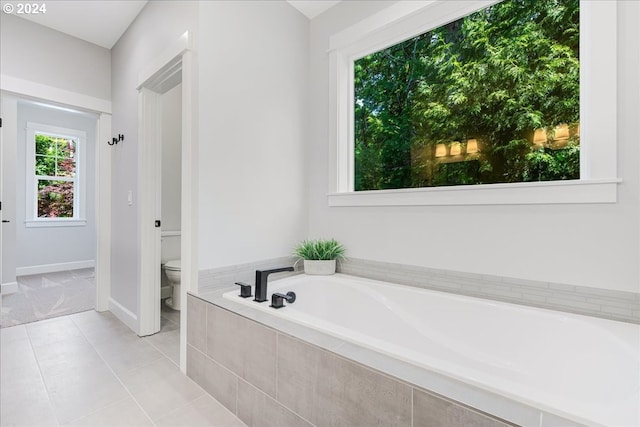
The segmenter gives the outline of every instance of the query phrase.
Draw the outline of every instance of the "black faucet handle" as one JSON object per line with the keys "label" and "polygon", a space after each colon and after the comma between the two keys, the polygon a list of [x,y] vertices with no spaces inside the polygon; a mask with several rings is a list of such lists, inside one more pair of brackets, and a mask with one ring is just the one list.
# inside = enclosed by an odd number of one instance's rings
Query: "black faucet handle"
{"label": "black faucet handle", "polygon": [[272,294],[272,303],[270,307],[277,309],[284,307],[283,301],[285,300],[289,303],[293,303],[296,299],[296,295],[293,291],[289,291],[285,296],[285,294],[277,293]]}
{"label": "black faucet handle", "polygon": [[236,282],[235,284],[240,286],[241,290],[239,296],[243,298],[247,298],[252,296],[251,289],[251,285],[248,284],[243,282]]}

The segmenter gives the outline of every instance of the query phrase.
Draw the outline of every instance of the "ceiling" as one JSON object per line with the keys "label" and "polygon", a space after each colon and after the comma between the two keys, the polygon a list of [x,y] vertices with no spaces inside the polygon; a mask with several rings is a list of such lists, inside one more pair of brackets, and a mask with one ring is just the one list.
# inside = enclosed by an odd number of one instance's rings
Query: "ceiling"
{"label": "ceiling", "polygon": [[[34,14],[13,14],[15,15],[106,48],[110,50],[146,4],[147,0],[50,0],[45,2],[46,6],[46,13]],[[18,1],[4,2],[2,3],[27,3]]]}
{"label": "ceiling", "polygon": [[310,19],[315,17],[333,6],[340,2],[342,0],[287,0],[290,4],[301,12]]}
{"label": "ceiling", "polygon": [[[46,13],[34,14],[14,14],[20,17],[109,49],[116,43],[145,5],[148,0],[50,0],[46,3]],[[286,0],[294,7],[310,19],[315,17],[341,1],[339,0]],[[3,1],[2,4],[9,3],[15,4],[24,2],[18,1]]]}

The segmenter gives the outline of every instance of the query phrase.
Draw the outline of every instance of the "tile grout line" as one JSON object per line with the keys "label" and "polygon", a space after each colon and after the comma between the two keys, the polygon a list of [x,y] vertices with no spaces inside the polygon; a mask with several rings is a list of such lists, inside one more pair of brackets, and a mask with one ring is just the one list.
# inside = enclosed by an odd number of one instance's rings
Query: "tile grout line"
{"label": "tile grout line", "polygon": [[[198,400],[207,396],[208,394],[200,385],[196,383],[192,380],[196,386],[202,390],[203,394],[188,402],[174,409],[163,415],[162,414],[162,418],[164,418],[191,405]],[[156,425],[154,421],[154,426]]]}
{"label": "tile grout line", "polygon": [[[383,370],[366,365],[360,362],[355,361],[349,357],[338,352],[339,349],[350,343],[344,341],[332,349],[325,348],[316,344],[311,343],[301,338],[281,332],[274,327],[266,325],[254,319],[246,318],[240,314],[236,313],[212,303],[208,303],[217,308],[228,311],[234,315],[241,317],[246,320],[260,325],[275,332],[277,336],[281,335],[288,338],[301,343],[305,345],[313,347],[318,351],[339,359],[345,362],[354,364],[365,370],[386,378],[398,384],[408,387],[413,398],[413,393],[414,385],[407,381],[399,378]],[[243,381],[291,412],[313,425],[315,425],[305,418],[279,401],[277,397],[277,392],[275,398],[229,369],[222,365],[214,359],[205,355],[220,366],[232,373],[239,381]],[[413,399],[411,404],[413,405]]]}
{"label": "tile grout line", "polygon": [[240,378],[240,376],[233,371],[231,370],[221,363],[207,354],[189,344],[194,350],[198,352],[204,357],[215,363],[216,365],[228,373],[235,377]]}
{"label": "tile grout line", "polygon": [[[155,345],[154,345],[152,341],[147,339],[149,336],[145,337],[140,337],[140,338],[156,350],[170,361],[179,368],[179,362],[177,363],[168,355],[161,350],[160,348]],[[158,335],[162,333],[162,331],[158,333],[150,336]]]}
{"label": "tile grout line", "polygon": [[278,379],[279,371],[279,364],[278,362],[279,358],[280,336],[280,332],[276,330],[276,336],[275,359],[275,401],[279,401],[279,389],[278,385],[279,383]]}
{"label": "tile grout line", "polygon": [[42,370],[39,359],[34,347],[31,336],[29,332],[29,328],[25,325],[25,332],[29,341],[30,346],[40,375],[40,379],[44,387],[47,394],[47,398],[51,407],[51,409],[56,420],[56,424],[61,427],[61,424],[53,401],[50,392],[43,375]]}
{"label": "tile grout line", "polygon": [[[163,418],[175,412],[185,408],[191,405],[199,399],[204,397],[209,394],[206,391],[206,390],[193,380],[185,375],[185,377],[197,387],[202,393],[201,395],[188,402],[187,402],[182,405],[175,408],[162,416]],[[150,362],[150,364],[156,363],[163,358],[160,358]],[[135,368],[129,371],[130,372],[143,368],[145,366],[140,366],[142,367]],[[167,357],[167,359],[175,365],[175,364],[171,359]],[[177,371],[180,375],[184,375],[181,371]],[[155,421],[151,420],[155,426]],[[180,367],[176,365],[178,368]]]}
{"label": "tile grout line", "polygon": [[[168,416],[191,405],[198,400],[207,396],[210,396],[204,388],[199,384],[187,375],[183,374],[187,379],[199,388],[202,394],[194,399],[170,411],[162,417]],[[150,341],[148,341],[143,338],[140,338],[146,341],[150,345],[157,350],[162,354],[172,363],[179,368],[179,364],[177,364],[167,355]],[[180,324],[176,323],[171,319],[165,317],[166,320],[180,327]],[[157,360],[152,362],[153,363],[157,362]],[[162,331],[158,332],[162,334]]]}
{"label": "tile grout line", "polygon": [[[208,326],[209,318],[208,314],[209,310],[208,309],[208,305],[203,303],[204,309],[205,324],[204,333],[204,354],[207,355],[208,353]],[[187,331],[187,345],[188,343],[188,329]],[[188,327],[189,322],[187,320],[187,329]]]}
{"label": "tile grout line", "polygon": [[284,408],[301,419],[305,421],[312,426],[317,426],[305,417],[301,415],[297,412],[287,406],[277,399],[275,399],[271,396],[251,383],[246,380],[239,377],[236,377],[239,383],[241,381],[245,383],[250,387],[268,399],[271,399],[283,408]]}
{"label": "tile grout line", "polygon": [[236,397],[235,402],[234,415],[239,418],[238,410],[239,406],[238,404],[239,398],[239,390],[240,380],[239,376],[235,375],[236,389]]}
{"label": "tile grout line", "polygon": [[[276,336],[276,396],[272,396],[256,386],[212,357],[193,346],[191,346],[193,350],[199,352],[204,357],[208,359],[224,370],[231,374],[236,379],[236,390],[235,415],[243,422],[238,415],[239,384],[242,382],[247,384],[251,387],[289,411],[307,422],[312,426],[316,425],[278,400],[277,377],[278,365],[277,360],[279,345],[279,335],[286,335],[273,328],[247,318],[246,320],[253,322],[275,332]],[[216,308],[225,310],[225,309],[214,305]],[[209,311],[205,306],[207,317]],[[233,315],[239,316],[238,314],[232,312]],[[208,342],[205,338],[205,347]],[[207,326],[205,326],[205,331],[207,331]],[[205,325],[209,325],[207,321]]]}
{"label": "tile grout line", "polygon": [[102,410],[109,408],[118,404],[125,401],[128,397],[124,397],[121,399],[117,400],[102,407],[94,410],[87,414],[77,418],[71,420],[67,423],[64,425],[67,426],[81,420],[92,415],[97,413]]}
{"label": "tile grout line", "polygon": [[227,410],[239,419],[244,423],[239,417],[237,413],[238,411],[239,387],[239,381],[248,382],[243,380],[240,376],[208,355],[204,353],[199,349],[189,344],[188,344],[193,350],[201,354],[205,358],[216,364],[216,366],[223,370],[232,375],[235,380],[236,384],[235,402],[234,411],[232,411],[216,398],[212,395],[197,382],[193,378],[189,377],[188,378],[201,388],[204,390],[205,394],[209,396],[217,402],[219,403]]}
{"label": "tile grout line", "polygon": [[[179,365],[166,354],[151,342],[147,340],[147,344],[149,345],[156,350],[164,357],[169,360],[172,364],[176,365],[179,369]],[[150,361],[150,363],[154,363],[162,358],[159,358],[154,360]],[[129,371],[132,371],[139,368],[135,368],[131,370]]]}
{"label": "tile grout line", "polygon": [[[212,358],[208,355],[190,344],[186,344],[194,349],[192,351],[196,351],[201,354],[204,358],[208,359],[222,369],[233,376],[234,378],[238,378],[238,375],[225,366],[221,364],[216,360]],[[208,392],[198,383],[191,377],[186,376],[204,390],[207,395],[209,395],[217,401],[219,400],[215,398]],[[237,408],[237,403],[238,395],[236,390],[236,406]],[[237,383],[236,385],[236,389],[237,391]]]}
{"label": "tile grout line", "polygon": [[411,427],[414,427],[414,387],[410,387],[411,393],[411,407],[410,411],[411,411],[410,417],[411,421]]}
{"label": "tile grout line", "polygon": [[[167,413],[162,417],[165,417],[171,414],[187,407],[194,404],[198,400],[203,398],[210,397],[220,404],[223,408],[237,417],[237,414],[234,413],[227,408],[221,403],[207,392],[204,388],[193,379],[185,374],[186,378],[195,385],[202,391],[202,395],[201,395],[179,407]],[[237,391],[236,393],[236,406],[237,404]],[[206,355],[203,356],[207,357]]]}
{"label": "tile grout line", "polygon": [[[128,397],[132,398],[139,409],[141,409],[145,417],[152,425],[156,426],[157,424],[149,415],[141,405],[124,382],[122,381],[121,377],[107,361],[99,351],[96,345],[87,338],[92,335],[80,327],[85,324],[73,315],[67,315],[71,321],[71,327],[76,328],[78,333],[76,336],[85,342],[107,369],[108,372],[111,372],[122,386],[126,393],[123,397],[101,406],[85,414],[69,420],[62,424],[58,415],[48,387],[43,375],[43,371],[40,365],[40,360],[34,346],[31,334],[28,327],[23,325],[25,336],[29,343],[29,350],[31,350],[38,369],[40,381],[44,388],[51,411],[53,414],[51,421],[55,420],[55,424],[59,426],[66,425],[86,419],[88,417],[126,401]],[[189,378],[188,381],[195,385],[200,392],[198,396],[185,404],[168,412],[163,417],[174,412],[185,408],[202,398],[208,396],[205,390],[200,387],[196,382]],[[158,348],[150,342],[145,342],[152,348],[157,349],[161,356],[147,365],[159,362],[164,357],[175,365],[175,363]],[[127,373],[146,367],[140,366],[126,371]],[[138,342],[143,338],[137,337]],[[110,328],[107,325],[105,330]]]}
{"label": "tile grout line", "polygon": [[[146,416],[153,426],[156,426],[156,424],[153,420],[140,404],[138,401],[121,379],[113,369],[109,363],[105,360],[93,343],[89,342],[85,334],[77,325],[75,321],[71,319],[74,324],[80,331],[83,337],[87,340],[94,350],[98,356],[109,370],[113,374],[116,379],[122,386],[135,403],[140,409],[145,416]],[[101,408],[97,410],[103,409],[109,406],[109,405]]]}

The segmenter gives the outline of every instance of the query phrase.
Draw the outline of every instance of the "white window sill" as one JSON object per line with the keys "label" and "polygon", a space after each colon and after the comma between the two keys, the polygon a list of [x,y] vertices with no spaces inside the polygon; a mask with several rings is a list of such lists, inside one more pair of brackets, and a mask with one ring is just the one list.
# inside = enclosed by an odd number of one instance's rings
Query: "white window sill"
{"label": "white window sill", "polygon": [[73,227],[86,226],[87,221],[83,219],[42,219],[38,220],[29,220],[25,221],[25,225],[27,228],[50,227]]}
{"label": "white window sill", "polygon": [[617,185],[622,179],[583,180],[497,184],[467,185],[440,187],[382,190],[334,193],[328,194],[328,205],[332,207],[365,206],[415,206],[438,205],[506,205],[529,204],[565,204],[588,203],[615,203],[617,199]]}

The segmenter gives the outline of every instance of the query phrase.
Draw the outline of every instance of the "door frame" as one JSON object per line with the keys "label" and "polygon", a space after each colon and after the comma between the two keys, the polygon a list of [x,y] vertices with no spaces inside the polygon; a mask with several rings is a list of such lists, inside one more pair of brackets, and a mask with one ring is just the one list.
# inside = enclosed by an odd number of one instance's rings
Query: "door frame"
{"label": "door frame", "polygon": [[138,334],[142,336],[160,331],[160,244],[161,230],[153,224],[160,219],[160,152],[157,148],[161,138],[160,94],[174,86],[176,79],[181,78],[182,88],[182,124],[181,128],[182,144],[181,225],[181,319],[180,342],[180,367],[184,373],[186,369],[186,292],[197,291],[198,280],[197,235],[198,224],[197,195],[198,168],[197,157],[197,124],[195,115],[197,111],[196,84],[196,68],[191,35],[188,30],[145,67],[139,75],[137,88],[139,92],[139,189],[140,198],[139,225],[140,282],[138,296]]}
{"label": "door frame", "polygon": [[[96,311],[109,311],[110,286],[111,282],[111,175],[112,153],[106,141],[110,140],[111,130],[111,101],[82,94],[7,75],[1,75],[0,82],[0,91],[3,98],[8,97],[14,102],[23,99],[43,102],[97,114],[96,145],[96,182],[94,187],[96,194],[96,211],[95,215],[96,227],[96,254],[95,267],[96,289]],[[17,136],[17,124],[15,120],[3,120],[3,134],[8,133]]]}

